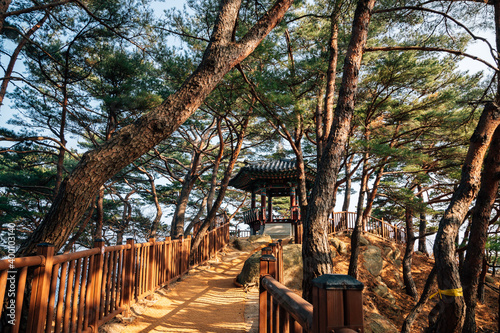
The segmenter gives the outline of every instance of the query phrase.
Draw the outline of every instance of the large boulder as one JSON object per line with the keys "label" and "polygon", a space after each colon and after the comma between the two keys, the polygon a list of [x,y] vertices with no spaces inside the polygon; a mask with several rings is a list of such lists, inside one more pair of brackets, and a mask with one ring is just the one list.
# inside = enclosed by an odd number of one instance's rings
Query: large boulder
{"label": "large boulder", "polygon": [[239,284],[244,285],[249,285],[258,283],[259,279],[260,262],[261,252],[256,252],[248,258],[245,262],[241,272],[237,277],[236,280]]}
{"label": "large boulder", "polygon": [[250,251],[254,249],[254,245],[247,240],[248,239],[237,238],[233,243],[235,248],[241,251]]}
{"label": "large boulder", "polygon": [[267,235],[253,235],[247,238],[248,241],[253,244],[257,244],[261,245],[264,244],[268,244],[272,242],[272,240],[271,236]]}
{"label": "large boulder", "polygon": [[[294,289],[300,289],[302,282],[302,246],[299,244],[288,244],[283,246],[283,250],[284,284],[288,287]],[[241,272],[237,277],[237,282],[243,285],[250,285],[258,282],[260,273],[260,262],[261,252],[259,251],[248,258],[245,262]]]}
{"label": "large boulder", "polygon": [[271,243],[272,241],[271,237],[268,235],[252,235],[246,239],[242,238],[236,238],[233,244],[234,244],[235,248],[241,251],[251,251],[256,249],[262,246],[262,245]]}
{"label": "large boulder", "polygon": [[397,328],[385,317],[375,312],[365,312],[365,328],[364,333],[397,333],[399,332]]}
{"label": "large boulder", "polygon": [[345,255],[348,252],[346,243],[335,237],[330,237],[329,240],[330,245],[341,255]]}
{"label": "large boulder", "polygon": [[366,246],[370,245],[370,243],[367,238],[363,237],[365,236],[360,235],[360,240],[359,242],[361,246]]}
{"label": "large boulder", "polygon": [[368,245],[367,249],[362,253],[363,258],[364,262],[364,266],[369,272],[371,274],[376,277],[380,276],[383,266],[383,262],[382,253],[379,247],[371,245]]}

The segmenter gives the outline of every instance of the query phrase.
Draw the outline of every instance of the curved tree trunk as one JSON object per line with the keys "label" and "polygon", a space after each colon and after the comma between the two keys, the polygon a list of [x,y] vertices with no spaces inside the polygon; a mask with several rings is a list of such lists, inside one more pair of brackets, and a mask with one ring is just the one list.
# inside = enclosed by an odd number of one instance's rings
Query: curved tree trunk
{"label": "curved tree trunk", "polygon": [[155,217],[151,225],[150,234],[149,233],[149,238],[155,238],[157,232],[160,225],[160,221],[163,213],[161,207],[159,203],[158,195],[156,189],[155,180],[153,176],[149,173],[144,170],[144,172],[147,176],[149,180],[151,186],[151,190],[150,192],[153,198],[153,200],[155,204],[156,212]]}
{"label": "curved tree trunk", "polygon": [[365,152],[363,158],[363,165],[361,179],[360,189],[358,198],[357,211],[355,225],[354,229],[351,236],[351,253],[348,271],[348,275],[352,276],[352,277],[357,279],[358,275],[358,261],[360,250],[360,237],[362,233],[363,228],[362,227],[363,206],[365,195],[367,191],[368,175],[368,152]]}
{"label": "curved tree trunk", "polygon": [[104,183],[118,172],[168,137],[188,118],[194,113],[208,95],[231,69],[248,56],[283,17],[293,0],[278,0],[273,6],[247,33],[241,40],[233,43],[232,38],[240,6],[242,0],[223,0],[211,39],[200,64],[194,72],[183,84],[176,93],[169,96],[159,107],[138,119],[132,124],[123,128],[100,148],[86,153],[74,170],[64,181],[48,213],[32,235],[21,246],[17,253],[18,256],[34,253],[38,243],[47,242],[54,244],[56,251],[62,247],[97,192]]}
{"label": "curved tree trunk", "polygon": [[[426,235],[425,237],[427,225],[426,215],[424,211],[421,211],[419,215],[419,231],[418,229],[419,234],[418,239],[418,251],[419,251],[427,255],[428,255],[428,253],[426,243]],[[417,185],[417,189],[418,193],[417,197],[422,201],[420,202],[424,202],[424,200],[421,185]]]}
{"label": "curved tree trunk", "polygon": [[433,267],[428,277],[420,298],[416,305],[414,306],[405,319],[402,326],[401,333],[411,333],[411,327],[414,321],[423,309],[428,300],[431,293],[431,288],[435,282],[436,274],[436,267]]}
{"label": "curved tree trunk", "polygon": [[[484,158],[494,132],[500,123],[500,113],[497,106],[489,102],[485,107],[474,133],[470,140],[470,144],[462,170],[460,183],[451,200],[440,222],[434,245],[435,264],[437,268],[438,289],[443,290],[457,290],[461,288],[459,272],[456,260],[456,250],[455,241],[459,228],[469,209],[470,204],[475,197],[479,189],[481,170]],[[430,330],[441,333],[457,333],[461,332],[465,315],[465,303],[463,297],[443,295],[436,308],[439,312],[435,325]]]}
{"label": "curved tree trunk", "polygon": [[481,179],[481,187],[476,200],[476,204],[473,211],[472,222],[470,229],[469,243],[464,263],[465,268],[461,272],[461,280],[464,290],[464,297],[467,308],[466,311],[466,316],[462,333],[472,333],[476,332],[475,311],[477,300],[479,277],[483,267],[483,262],[485,247],[487,240],[487,234],[492,207],[497,196],[500,177],[500,125],[496,130],[493,137],[489,151],[484,164],[484,168]]}
{"label": "curved tree trunk", "polygon": [[321,133],[321,137],[318,137],[318,161],[321,161],[321,156],[327,143],[330,133],[333,121],[335,93],[335,86],[337,73],[338,51],[338,25],[341,11],[340,10],[344,1],[340,0],[335,0],[333,9],[330,17],[331,23],[330,30],[328,66],[326,78],[326,87],[324,107],[324,112],[321,118],[322,124],[319,125],[322,127]]}
{"label": "curved tree trunk", "polygon": [[188,225],[185,230],[185,235],[187,235],[191,233],[191,229],[192,231],[195,224],[196,225],[200,220],[203,215],[205,208],[207,205],[207,197],[209,196],[204,196],[200,205],[200,207],[196,215],[193,219]]}
{"label": "curved tree trunk", "polygon": [[311,301],[312,279],[326,273],[330,273],[332,269],[332,264],[327,234],[328,216],[332,208],[332,201],[339,168],[345,149],[355,105],[355,97],[357,89],[359,71],[364,47],[366,43],[370,19],[375,0],[359,0],[355,11],[351,38],[345,58],[342,82],[332,128],[321,161],[309,203],[306,217],[304,221],[304,240],[302,252],[303,256],[303,296],[306,300]]}
{"label": "curved tree trunk", "polygon": [[201,159],[201,153],[196,147],[192,159],[189,171],[186,174],[183,180],[182,187],[176,204],[176,208],[172,220],[170,234],[173,240],[185,235],[184,234],[185,214],[189,199],[190,194],[198,177],[198,170],[200,165]]}
{"label": "curved tree trunk", "polygon": [[224,154],[224,150],[225,146],[224,139],[221,127],[221,120],[220,116],[217,120],[217,128],[219,140],[219,152],[214,163],[212,173],[212,177],[210,183],[210,188],[208,196],[206,199],[207,215],[209,214],[212,207],[216,189],[217,185],[217,177],[220,165],[222,159]]}
{"label": "curved tree trunk", "polygon": [[104,203],[104,186],[101,186],[98,193],[97,204],[97,215],[96,224],[94,232],[94,239],[102,239],[103,237],[104,212],[103,201]]}
{"label": "curved tree trunk", "polygon": [[415,240],[412,211],[408,205],[405,212],[406,232],[406,244],[405,253],[402,264],[403,268],[403,278],[405,286],[405,290],[408,295],[412,297],[416,300],[418,295],[417,289],[411,272],[413,251]]}
{"label": "curved tree trunk", "polygon": [[349,211],[350,202],[351,194],[352,183],[351,174],[350,176],[352,164],[354,158],[354,154],[353,154],[346,160],[345,167],[346,179],[345,192],[343,204],[342,209],[342,211],[346,212]]}

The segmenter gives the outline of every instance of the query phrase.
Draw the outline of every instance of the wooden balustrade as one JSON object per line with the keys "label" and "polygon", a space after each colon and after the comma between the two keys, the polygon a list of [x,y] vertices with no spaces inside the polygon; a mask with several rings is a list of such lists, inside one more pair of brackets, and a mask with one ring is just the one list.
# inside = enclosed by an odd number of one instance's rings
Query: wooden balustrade
{"label": "wooden balustrade", "polygon": [[[3,305],[7,296],[7,308],[0,307],[0,316],[3,308],[6,317],[10,322],[9,327],[0,327],[0,332],[8,329],[12,332],[98,332],[98,327],[121,313],[130,317],[130,307],[140,299],[151,296],[154,291],[169,284],[188,272],[191,267],[208,260],[229,243],[229,222],[207,233],[199,247],[193,251],[193,261],[190,263],[191,247],[191,238],[172,240],[168,237],[163,241],[151,239],[146,243],[137,244],[130,238],[125,245],[105,247],[103,240],[97,240],[93,249],[73,253],[54,256],[54,247],[49,244],[39,244],[37,256],[0,260],[0,284],[7,288],[0,288],[0,301]],[[28,270],[33,272],[31,286],[27,285]],[[25,290],[31,289],[30,298],[26,301]],[[28,318],[24,323],[21,318]],[[28,306],[22,307],[28,301]]]}
{"label": "wooden balustrade", "polygon": [[282,284],[283,280],[283,255],[281,242],[272,244],[262,249],[260,265],[259,304],[259,333],[272,333],[276,332],[285,333],[321,333],[340,332],[345,333],[364,332],[363,321],[362,294],[363,284],[350,276],[327,274],[313,280],[312,304],[306,301]]}
{"label": "wooden balustrade", "polygon": [[[363,231],[387,239],[402,243],[406,242],[406,231],[403,229],[379,219],[370,216],[363,226]],[[331,234],[354,229],[356,220],[357,214],[352,212],[337,212],[333,213],[328,226],[328,233]]]}

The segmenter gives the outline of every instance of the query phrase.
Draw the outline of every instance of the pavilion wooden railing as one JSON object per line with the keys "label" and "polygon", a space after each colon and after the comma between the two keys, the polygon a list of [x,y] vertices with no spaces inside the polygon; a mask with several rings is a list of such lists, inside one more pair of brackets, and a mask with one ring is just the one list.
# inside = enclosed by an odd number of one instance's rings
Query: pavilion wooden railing
{"label": "pavilion wooden railing", "polygon": [[243,212],[243,217],[244,223],[249,224],[253,223],[251,222],[259,221],[262,219],[262,215],[261,210],[260,208],[253,208]]}
{"label": "pavilion wooden railing", "polygon": [[[9,327],[0,327],[0,331],[23,332],[98,332],[98,327],[122,312],[126,317],[130,316],[130,307],[140,299],[151,296],[155,290],[165,286],[187,273],[192,266],[207,260],[229,243],[229,222],[207,233],[193,255],[193,260],[190,265],[191,238],[172,240],[168,236],[163,242],[152,239],[147,243],[135,244],[133,239],[128,239],[126,245],[104,247],[104,242],[100,240],[95,242],[94,248],[69,254],[54,255],[54,247],[49,244],[39,244],[36,256],[0,260],[0,285],[7,288],[0,287],[0,304],[8,304],[0,309],[0,313]],[[25,289],[31,287],[30,298],[25,300]],[[27,283],[27,276],[32,276],[31,284]],[[27,321],[20,320],[27,317]]]}
{"label": "pavilion wooden railing", "polygon": [[[363,226],[363,231],[369,233],[391,240],[402,243],[406,242],[406,231],[403,229],[376,218],[370,216]],[[328,234],[354,229],[356,220],[357,214],[352,212],[335,212],[330,219]]]}
{"label": "pavilion wooden railing", "polygon": [[313,280],[313,300],[311,304],[283,285],[283,255],[281,243],[272,243],[269,247],[263,248],[260,264],[259,309],[259,333],[267,333],[276,332],[285,333],[289,332],[298,333],[329,333],[333,332],[346,333],[364,332],[362,300],[362,294],[363,284],[350,276],[326,274]]}
{"label": "pavilion wooden railing", "polygon": [[230,230],[230,236],[233,236],[239,238],[250,237],[251,233],[251,231],[249,230]]}

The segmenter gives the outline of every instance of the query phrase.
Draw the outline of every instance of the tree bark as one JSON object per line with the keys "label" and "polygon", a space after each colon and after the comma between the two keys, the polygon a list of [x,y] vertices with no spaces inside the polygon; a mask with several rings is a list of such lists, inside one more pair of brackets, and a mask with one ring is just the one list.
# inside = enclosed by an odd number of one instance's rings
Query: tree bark
{"label": "tree bark", "polygon": [[342,211],[346,212],[349,211],[351,193],[352,183],[351,174],[350,176],[352,164],[354,158],[354,154],[353,154],[346,160],[345,167],[346,178],[345,191],[344,199],[342,209]]}
{"label": "tree bark", "polygon": [[436,267],[433,267],[428,277],[421,296],[419,300],[415,306],[409,313],[405,319],[402,326],[401,333],[411,333],[411,327],[414,321],[418,315],[422,310],[428,300],[431,293],[431,288],[435,282],[436,274]]}
{"label": "tree bark", "polygon": [[[427,255],[428,255],[428,253],[426,243],[426,236],[425,238],[427,224],[426,221],[426,215],[424,211],[421,211],[419,215],[419,230],[418,247],[418,251],[419,251]],[[420,185],[417,185],[417,190],[419,194],[417,195],[421,201],[422,202],[424,202],[423,196],[422,189]]]}
{"label": "tree bark", "polygon": [[207,205],[208,196],[204,196],[204,197],[202,200],[202,202],[198,211],[196,215],[193,219],[188,225],[185,230],[185,235],[188,235],[191,231],[193,229],[194,225],[198,223],[203,215],[205,208]]}
{"label": "tree bark", "polygon": [[418,296],[417,290],[411,271],[413,250],[415,242],[414,228],[413,223],[413,213],[410,207],[407,205],[405,210],[406,234],[406,244],[405,253],[402,264],[403,268],[403,278],[405,286],[405,290],[407,294],[416,300]]}
{"label": "tree bark", "polygon": [[[481,170],[484,157],[489,146],[494,132],[500,122],[500,116],[498,108],[494,103],[488,103],[485,107],[474,133],[471,138],[469,147],[462,170],[460,183],[451,200],[440,222],[434,245],[435,264],[437,268],[438,289],[443,290],[456,290],[461,288],[459,273],[455,257],[455,240],[460,226],[469,209],[470,204],[475,197],[479,189]],[[439,313],[435,326],[431,327],[431,331],[443,333],[461,332],[465,315],[465,305],[463,297],[442,295],[440,301],[436,306]]]}
{"label": "tree bark", "polygon": [[95,209],[95,205],[91,205],[88,215],[80,226],[77,231],[69,240],[65,246],[63,250],[63,253],[69,253],[72,249],[77,240],[78,240],[85,230],[85,229],[92,218],[93,213]]}
{"label": "tree bark", "polygon": [[358,261],[360,250],[360,237],[362,233],[362,226],[363,206],[365,195],[367,191],[368,175],[368,152],[365,152],[363,156],[363,163],[359,196],[358,195],[357,211],[355,225],[351,237],[351,252],[348,273],[352,277],[357,279],[358,275]]}
{"label": "tree bark", "polygon": [[103,208],[104,198],[104,186],[101,186],[98,193],[97,204],[97,216],[95,228],[94,233],[94,239],[102,239],[103,237],[104,212],[104,206]]}
{"label": "tree bark", "polygon": [[352,27],[352,33],[344,64],[343,77],[331,132],[320,163],[318,169],[318,173],[309,203],[304,225],[303,262],[303,296],[307,301],[312,301],[312,279],[326,273],[331,273],[332,267],[327,231],[328,221],[328,214],[331,212],[335,186],[340,164],[345,151],[345,146],[349,132],[355,104],[355,97],[357,89],[359,71],[364,47],[366,43],[371,14],[375,0],[359,0],[355,12]]}
{"label": "tree bark", "polygon": [[196,147],[193,153],[192,159],[189,171],[186,174],[183,180],[182,186],[177,202],[175,211],[172,219],[171,228],[171,235],[172,239],[177,239],[184,235],[185,214],[189,198],[189,196],[198,177],[198,170],[200,165],[201,159],[201,153]]}
{"label": "tree bark", "polygon": [[1,32],[4,24],[5,16],[4,16],[10,6],[11,0],[0,0],[0,34]]}
{"label": "tree bark", "polygon": [[161,218],[163,213],[160,205],[156,189],[155,180],[153,176],[149,173],[145,172],[149,180],[151,187],[151,193],[155,205],[156,211],[155,217],[151,225],[150,234],[149,233],[149,238],[155,238],[159,227]]}
{"label": "tree bark", "polygon": [[476,332],[475,312],[477,301],[479,278],[482,268],[484,253],[488,235],[487,234],[492,207],[497,196],[500,177],[500,125],[495,132],[485,161],[481,179],[481,186],[476,200],[476,204],[473,210],[472,221],[470,229],[469,243],[466,253],[464,264],[465,269],[461,270],[461,280],[464,291],[464,298],[466,306],[466,316],[462,333],[472,333]]}
{"label": "tree bark", "polygon": [[321,159],[321,155],[329,137],[333,120],[335,93],[335,84],[337,71],[338,53],[338,23],[340,16],[340,8],[344,2],[340,0],[336,0],[334,3],[334,8],[330,17],[330,25],[329,54],[327,74],[326,77],[326,91],[325,96],[324,111],[322,115],[322,135],[317,139],[321,154],[317,157],[319,162]]}
{"label": "tree bark", "polygon": [[198,67],[176,92],[168,97],[159,107],[140,118],[132,124],[123,128],[101,147],[85,154],[74,170],[64,181],[47,215],[32,235],[21,246],[16,255],[20,256],[35,252],[36,244],[46,242],[54,244],[56,250],[60,249],[83,214],[94,196],[102,185],[119,171],[169,136],[188,118],[194,113],[208,95],[230,70],[248,56],[283,17],[294,0],[278,0],[268,12],[237,42],[233,42],[232,38],[240,6],[242,0],[223,0],[214,28],[210,42]]}
{"label": "tree bark", "polygon": [[224,139],[221,127],[221,118],[217,118],[217,128],[219,140],[219,152],[217,156],[214,164],[208,197],[206,198],[207,216],[212,208],[213,202],[215,196],[215,192],[217,185],[217,177],[221,161],[223,157],[224,153],[225,146]]}

